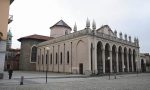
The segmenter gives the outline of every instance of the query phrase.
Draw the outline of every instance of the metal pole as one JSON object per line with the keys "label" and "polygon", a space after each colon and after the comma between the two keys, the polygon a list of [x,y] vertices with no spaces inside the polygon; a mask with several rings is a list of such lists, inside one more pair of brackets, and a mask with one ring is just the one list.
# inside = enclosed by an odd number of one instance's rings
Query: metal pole
{"label": "metal pole", "polygon": [[46,85],[47,83],[47,68],[46,70]]}
{"label": "metal pole", "polygon": [[110,79],[110,70],[109,72],[109,81]]}
{"label": "metal pole", "polygon": [[46,56],[46,85],[47,83],[47,54]]}
{"label": "metal pole", "polygon": [[46,57],[46,85],[47,83],[47,79],[48,67],[48,58],[49,52],[48,54],[49,50],[48,52],[49,48],[50,47],[46,47],[47,52]]}

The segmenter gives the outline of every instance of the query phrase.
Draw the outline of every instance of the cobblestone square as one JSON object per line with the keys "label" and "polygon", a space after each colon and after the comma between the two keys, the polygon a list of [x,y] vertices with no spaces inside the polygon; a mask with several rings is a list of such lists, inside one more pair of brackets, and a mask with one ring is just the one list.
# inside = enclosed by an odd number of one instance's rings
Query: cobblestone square
{"label": "cobblestone square", "polygon": [[[3,80],[0,80],[0,90],[150,90],[150,73],[141,73],[137,75],[138,74],[131,74],[117,75],[117,79],[114,79],[114,75],[111,75],[110,77],[110,81],[108,76],[99,76],[91,77],[75,75],[71,75],[57,74],[53,74],[49,73],[48,76],[48,82],[46,85],[45,80],[44,73],[42,72],[40,73],[38,73],[33,76],[33,73],[28,73],[24,74],[27,78],[24,79],[24,85],[19,85],[20,79],[18,74],[18,77],[13,76],[15,77],[13,79],[9,80],[7,78]],[[32,75],[32,76],[30,79],[29,76]],[[42,75],[41,76],[41,77],[38,76]]]}

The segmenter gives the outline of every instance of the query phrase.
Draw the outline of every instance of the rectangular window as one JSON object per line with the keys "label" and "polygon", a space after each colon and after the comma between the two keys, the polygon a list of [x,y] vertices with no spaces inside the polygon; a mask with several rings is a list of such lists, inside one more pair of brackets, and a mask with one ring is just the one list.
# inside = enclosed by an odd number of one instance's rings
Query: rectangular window
{"label": "rectangular window", "polygon": [[48,55],[46,53],[46,65],[48,60]]}
{"label": "rectangular window", "polygon": [[50,60],[50,64],[52,64],[52,54],[51,52]]}
{"label": "rectangular window", "polygon": [[44,56],[43,54],[42,57],[42,63],[43,65]]}
{"label": "rectangular window", "polygon": [[67,51],[67,64],[69,64],[69,51]]}
{"label": "rectangular window", "polygon": [[61,51],[60,58],[60,64],[62,64],[62,53]]}
{"label": "rectangular window", "polygon": [[56,65],[57,63],[57,52],[56,54]]}

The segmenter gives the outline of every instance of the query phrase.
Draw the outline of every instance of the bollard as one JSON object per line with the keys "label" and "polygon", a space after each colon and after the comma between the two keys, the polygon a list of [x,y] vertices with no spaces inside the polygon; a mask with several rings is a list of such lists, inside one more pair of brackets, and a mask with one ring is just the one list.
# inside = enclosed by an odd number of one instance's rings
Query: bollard
{"label": "bollard", "polygon": [[24,77],[25,76],[21,76],[20,85],[23,85]]}

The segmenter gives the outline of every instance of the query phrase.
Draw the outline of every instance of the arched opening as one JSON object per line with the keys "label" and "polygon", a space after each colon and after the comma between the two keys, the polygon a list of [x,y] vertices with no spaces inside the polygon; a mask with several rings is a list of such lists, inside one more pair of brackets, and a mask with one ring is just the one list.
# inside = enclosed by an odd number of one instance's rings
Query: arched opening
{"label": "arched opening", "polygon": [[102,43],[99,41],[97,45],[97,66],[98,74],[104,73],[103,72],[103,66],[102,53]]}
{"label": "arched opening", "polygon": [[141,68],[142,72],[146,72],[146,66],[143,59],[141,59]]}
{"label": "arched opening", "polygon": [[113,72],[117,72],[116,57],[116,46],[114,44],[112,47],[112,64]]}
{"label": "arched opening", "polygon": [[127,72],[127,48],[125,46],[124,51],[124,71]]}
{"label": "arched opening", "polygon": [[105,46],[105,71],[106,73],[110,73],[110,59],[107,58],[110,57],[110,52],[109,54],[110,49],[110,45],[107,43]]}
{"label": "arched opening", "polygon": [[132,72],[132,65],[131,56],[131,52],[132,52],[130,48],[129,50],[128,56],[129,58],[129,71]]}
{"label": "arched opening", "polygon": [[136,61],[135,56],[136,58],[136,53],[134,49],[133,52],[133,63],[134,73],[136,70]]}
{"label": "arched opening", "polygon": [[119,46],[118,53],[118,60],[119,68],[119,72],[122,72],[122,50],[121,46]]}

